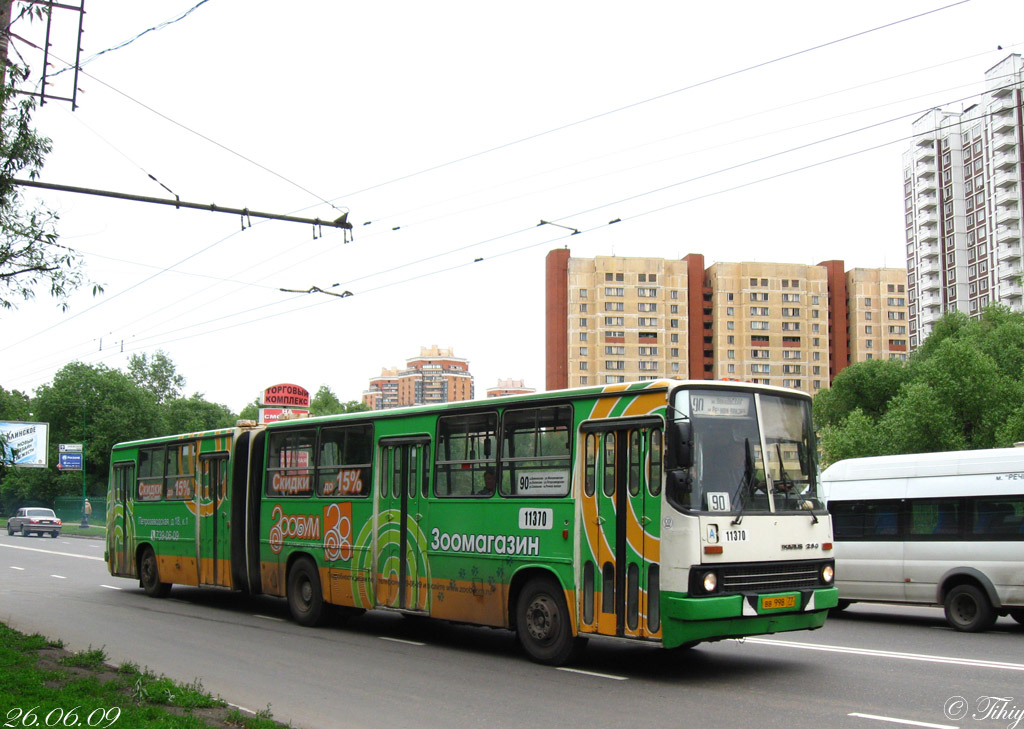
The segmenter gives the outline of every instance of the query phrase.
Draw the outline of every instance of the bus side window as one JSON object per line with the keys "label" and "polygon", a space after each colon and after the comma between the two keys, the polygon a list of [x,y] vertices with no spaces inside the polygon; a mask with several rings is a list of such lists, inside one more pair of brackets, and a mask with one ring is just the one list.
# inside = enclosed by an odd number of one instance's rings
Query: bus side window
{"label": "bus side window", "polygon": [[488,497],[494,492],[488,489],[488,483],[496,474],[498,417],[495,411],[462,415],[443,416],[438,418],[438,435],[435,456],[435,495],[441,497]]}
{"label": "bus side window", "polygon": [[504,411],[502,422],[502,451],[500,489],[503,496],[518,496],[559,497],[569,495],[570,471],[572,408],[567,405],[551,407]]}
{"label": "bus side window", "polygon": [[138,487],[137,498],[141,501],[158,501],[162,499],[163,491],[164,463],[164,449],[162,446],[157,448],[140,449],[139,453],[138,480]]}
{"label": "bus side window", "polygon": [[324,496],[349,497],[365,497],[369,494],[372,481],[371,470],[373,434],[372,424],[335,428],[324,428],[320,434],[319,460],[317,466],[317,494]]}

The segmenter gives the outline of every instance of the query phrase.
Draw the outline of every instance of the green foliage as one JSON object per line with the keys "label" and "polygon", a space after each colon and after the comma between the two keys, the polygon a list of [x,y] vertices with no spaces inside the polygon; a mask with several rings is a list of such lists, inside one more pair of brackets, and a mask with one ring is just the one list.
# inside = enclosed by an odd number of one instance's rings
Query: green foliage
{"label": "green foliage", "polygon": [[889,402],[909,379],[908,371],[903,363],[895,360],[869,360],[844,368],[837,376],[830,389],[821,391],[814,401],[814,417],[817,424],[838,425],[856,409],[872,419],[878,419],[885,411]]}
{"label": "green foliage", "polygon": [[269,708],[252,716],[231,708],[222,700],[206,693],[198,680],[190,684],[179,684],[129,662],[114,671],[103,664],[102,651],[92,649],[54,660],[52,649],[60,646],[38,635],[26,636],[0,622],[0,704],[11,723],[20,726],[78,726],[150,728],[165,727],[208,729],[213,726],[233,726],[254,729],[280,729],[281,725],[271,719]]}
{"label": "green foliage", "polygon": [[70,667],[99,668],[105,664],[107,657],[103,649],[94,649],[90,647],[89,649],[69,654],[61,659],[62,664]]}
{"label": "green foliage", "polygon": [[917,453],[956,450],[967,448],[968,443],[961,430],[953,409],[936,388],[931,387],[927,382],[918,381],[909,384],[893,399],[888,410],[878,423],[880,449],[879,454]]}
{"label": "green foliage", "polygon": [[0,421],[30,421],[30,400],[28,395],[17,390],[8,391],[0,386]]}
{"label": "green foliage", "polygon": [[[37,134],[31,127],[31,116],[35,104],[31,96],[15,96],[14,81],[26,74],[26,69],[11,67],[6,76],[6,81],[0,88],[0,220],[0,308],[13,309],[20,301],[32,299],[38,286],[48,286],[50,295],[66,310],[68,295],[84,283],[80,255],[71,249],[59,244],[56,226],[58,215],[44,207],[31,207],[26,204],[19,186],[12,181],[22,174],[31,179],[37,178],[51,146],[50,140]],[[93,283],[94,296],[102,291],[102,287]]]}
{"label": "green foliage", "polygon": [[254,401],[245,405],[239,415],[239,419],[255,421],[259,420],[259,405],[257,400]]}
{"label": "green foliage", "polygon": [[823,463],[828,464],[845,459],[879,454],[882,449],[876,422],[857,407],[837,424],[826,424],[820,429],[819,438]]}
{"label": "green foliage", "polygon": [[133,354],[130,358],[128,366],[128,376],[136,385],[151,392],[159,404],[178,397],[185,384],[185,378],[176,372],[176,367],[167,355],[162,350],[158,350],[150,359],[145,353],[139,354]]}
{"label": "green foliage", "polygon": [[162,432],[167,434],[176,433],[186,433],[230,427],[234,425],[237,418],[226,406],[206,401],[200,393],[194,393],[190,398],[176,398],[165,401],[161,407],[162,423]]}
{"label": "green foliage", "polygon": [[310,415],[314,416],[329,415],[343,412],[343,405],[330,388],[326,385],[321,385],[310,401]]}
{"label": "green foliage", "polygon": [[[33,419],[50,424],[49,462],[56,465],[58,445],[62,443],[85,443],[85,464],[88,492],[97,496],[105,492],[111,446],[120,441],[157,435],[159,423],[158,407],[153,396],[135,385],[125,374],[102,365],[88,365],[74,361],[60,370],[51,383],[38,388],[32,402]],[[56,496],[82,493],[82,474],[78,472],[60,474],[55,468],[45,469],[12,469],[0,483],[0,499],[9,510],[22,502],[51,503]]]}
{"label": "green foliage", "polygon": [[317,416],[366,411],[370,408],[361,402],[353,401],[342,403],[339,399],[327,385],[321,385],[317,392],[310,400],[310,416]]}
{"label": "green foliage", "polygon": [[[30,417],[30,405],[28,396],[16,390],[9,392],[0,386],[0,421],[28,421]],[[4,434],[0,432],[0,479],[2,479],[8,467],[8,455],[12,454],[10,450],[5,449],[6,441]]]}
{"label": "green foliage", "polygon": [[915,352],[909,363],[873,360],[848,366],[836,378],[830,390],[819,392],[814,401],[814,414],[818,425],[824,466],[843,458],[888,454],[1005,447],[1024,439],[1024,314],[993,306],[984,310],[979,318],[971,319],[959,312],[950,313],[935,323],[932,333]]}

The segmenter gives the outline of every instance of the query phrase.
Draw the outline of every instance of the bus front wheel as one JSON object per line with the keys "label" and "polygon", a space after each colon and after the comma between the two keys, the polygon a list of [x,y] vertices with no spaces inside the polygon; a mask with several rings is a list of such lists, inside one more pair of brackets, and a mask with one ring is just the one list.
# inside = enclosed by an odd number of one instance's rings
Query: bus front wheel
{"label": "bus front wheel", "polygon": [[563,593],[556,582],[549,578],[536,578],[529,581],[519,595],[516,613],[516,626],[519,642],[533,661],[549,665],[561,665],[575,657],[585,644],[585,640],[573,636],[570,617]]}
{"label": "bus front wheel", "polygon": [[298,624],[309,627],[318,625],[322,622],[324,615],[324,604],[318,571],[312,561],[307,558],[302,558],[293,565],[288,575],[287,582],[287,598],[290,611],[293,618]]}
{"label": "bus front wheel", "polygon": [[171,584],[160,581],[158,566],[153,549],[148,547],[143,552],[140,562],[140,582],[146,594],[152,597],[165,598],[169,593],[171,588]]}
{"label": "bus front wheel", "polygon": [[1024,624],[1024,608],[1016,608],[1014,609],[1010,609],[1009,613],[1011,618],[1020,624]]}
{"label": "bus front wheel", "polygon": [[987,630],[995,623],[996,615],[985,594],[977,587],[967,584],[956,586],[947,594],[944,605],[947,622],[956,630],[964,632],[979,632]]}

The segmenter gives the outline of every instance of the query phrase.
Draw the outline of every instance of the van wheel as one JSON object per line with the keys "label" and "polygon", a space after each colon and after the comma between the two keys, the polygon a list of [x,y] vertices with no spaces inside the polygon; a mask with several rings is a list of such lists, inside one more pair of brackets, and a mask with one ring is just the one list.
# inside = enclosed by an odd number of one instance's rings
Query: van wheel
{"label": "van wheel", "polygon": [[972,585],[964,584],[953,588],[948,594],[945,601],[945,613],[947,621],[954,629],[964,632],[982,632],[993,626],[996,620],[996,615],[986,595],[978,588]]}
{"label": "van wheel", "polygon": [[519,595],[516,613],[516,629],[519,642],[533,661],[549,665],[562,665],[577,656],[586,644],[585,639],[573,637],[571,623],[563,592],[555,581],[549,578],[536,578],[529,581]]}
{"label": "van wheel", "polygon": [[147,595],[152,597],[165,598],[169,593],[171,588],[171,584],[160,581],[157,562],[153,550],[147,547],[143,553],[140,565],[140,581]]}
{"label": "van wheel", "polygon": [[318,570],[309,558],[301,558],[294,563],[288,575],[287,584],[287,597],[289,608],[293,618],[298,624],[309,627],[316,626],[322,623],[325,614],[324,605]]}

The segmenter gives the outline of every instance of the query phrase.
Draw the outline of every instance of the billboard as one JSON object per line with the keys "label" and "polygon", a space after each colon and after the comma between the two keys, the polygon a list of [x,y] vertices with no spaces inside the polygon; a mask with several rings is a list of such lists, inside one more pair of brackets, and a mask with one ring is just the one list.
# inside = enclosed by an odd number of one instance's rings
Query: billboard
{"label": "billboard", "polygon": [[47,468],[48,440],[48,423],[39,423],[12,421],[0,421],[0,447],[2,447],[2,459],[4,463],[20,467],[41,468]]}
{"label": "billboard", "polygon": [[308,408],[310,403],[309,391],[295,384],[279,384],[266,388],[261,395],[259,401],[261,405],[273,407],[289,407]]}

